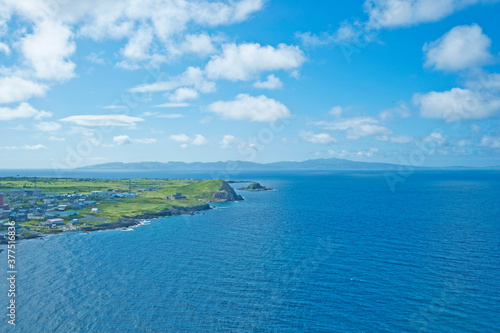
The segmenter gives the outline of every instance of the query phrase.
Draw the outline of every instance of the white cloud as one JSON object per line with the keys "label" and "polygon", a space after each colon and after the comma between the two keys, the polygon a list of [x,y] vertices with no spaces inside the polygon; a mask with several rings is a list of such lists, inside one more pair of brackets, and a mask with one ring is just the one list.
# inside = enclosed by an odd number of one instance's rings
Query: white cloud
{"label": "white cloud", "polygon": [[325,133],[314,134],[313,132],[302,131],[299,133],[303,140],[314,144],[328,144],[337,142],[338,141],[329,134]]}
{"label": "white cloud", "polygon": [[275,100],[262,95],[257,97],[253,97],[247,94],[239,94],[234,101],[220,101],[212,103],[208,106],[208,110],[217,114],[223,118],[227,119],[242,120],[247,120],[255,122],[267,122],[272,123],[280,119],[287,118],[290,116],[290,111],[285,105]]}
{"label": "white cloud", "polygon": [[423,139],[423,142],[433,142],[440,146],[444,145],[446,142],[446,140],[441,133],[435,132],[433,132],[428,136]]}
{"label": "white cloud", "polygon": [[36,145],[32,145],[16,146],[11,146],[1,147],[0,149],[13,150],[37,150],[44,149],[48,148],[43,145],[39,144]]}
{"label": "white cloud", "polygon": [[483,136],[480,144],[479,145],[479,146],[486,147],[494,149],[500,149],[500,137],[484,136]]}
{"label": "white cloud", "polygon": [[293,70],[298,68],[305,62],[305,57],[299,47],[283,44],[279,44],[277,48],[269,45],[263,46],[257,43],[248,43],[238,44],[231,43],[222,45],[222,54],[213,56],[205,68],[208,78],[213,79],[226,79],[232,81],[248,81],[257,74],[264,71],[283,70]]}
{"label": "white cloud", "polygon": [[173,102],[179,103],[183,102],[187,100],[193,100],[198,98],[199,94],[197,90],[190,88],[186,88],[182,87],[184,88],[179,88],[172,94],[168,94],[168,98]]}
{"label": "white cloud", "polygon": [[[131,65],[138,61],[150,62],[153,58],[156,62],[161,58],[168,58],[168,45],[192,27],[207,26],[212,27],[231,24],[247,20],[251,14],[261,10],[263,4],[263,0],[242,0],[238,1],[224,0],[207,1],[189,0],[146,0],[142,1],[130,0],[117,1],[113,0],[98,0],[76,1],[69,3],[39,0],[25,0],[21,1],[8,1],[2,5],[8,15],[15,13],[31,21],[47,21],[55,17],[66,25],[78,27],[77,35],[84,37],[89,37],[95,40],[112,39],[118,40],[125,39],[128,43],[121,53],[125,60],[123,66]],[[202,52],[202,47],[197,42],[198,48],[192,51]]]}
{"label": "white cloud", "polygon": [[339,106],[334,106],[336,107],[331,108],[329,112],[329,114],[335,116],[335,117],[339,117],[341,116],[343,111],[343,107]]}
{"label": "white cloud", "polygon": [[180,54],[185,53],[192,53],[204,56],[215,53],[216,49],[212,41],[212,37],[205,33],[198,34],[190,34],[186,35],[184,41],[178,46],[172,48],[171,52],[174,53],[176,52]]}
{"label": "white cloud", "polygon": [[395,143],[402,143],[400,144],[412,142],[414,139],[413,137],[407,136],[401,135],[403,136],[391,137],[390,136],[389,141]]}
{"label": "white cloud", "polygon": [[258,81],[253,84],[254,87],[262,89],[268,89],[272,90],[276,89],[280,89],[284,86],[280,79],[273,74],[272,74],[268,76],[266,81]]}
{"label": "white cloud", "polygon": [[156,142],[156,139],[151,138],[139,139],[135,139],[131,138],[127,135],[121,135],[117,136],[113,136],[113,142],[120,146],[121,145],[131,144],[134,143],[151,144]]}
{"label": "white cloud", "polygon": [[170,135],[170,139],[176,142],[183,143],[189,142],[190,141],[190,137],[188,135],[184,134],[178,134],[174,135]]}
{"label": "white cloud", "polygon": [[234,136],[230,135],[225,135],[219,144],[220,144],[221,148],[226,149],[233,147],[233,146],[237,141],[237,140]]}
{"label": "white cloud", "polygon": [[88,60],[93,63],[101,65],[104,65],[106,62],[104,58],[102,57],[102,53],[91,52],[86,58]]}
{"label": "white cloud", "polygon": [[11,51],[8,45],[2,42],[0,42],[0,53],[3,53],[8,56],[9,54],[10,56],[10,51]]}
{"label": "white cloud", "polygon": [[454,28],[437,40],[429,44],[425,44],[423,49],[426,57],[425,66],[439,70],[452,71],[460,70],[480,66],[486,64],[494,58],[490,53],[491,40],[483,33],[481,28],[477,24],[469,25],[458,26]]}
{"label": "white cloud", "polygon": [[163,103],[165,104],[155,105],[152,107],[159,108],[179,108],[188,107],[189,105],[189,103]]}
{"label": "white cloud", "polygon": [[373,136],[377,135],[379,136],[388,135],[392,133],[392,131],[384,126],[378,125],[379,121],[377,119],[370,117],[357,117],[353,118],[340,119],[336,121],[332,122],[321,121],[314,123],[327,130],[340,131],[347,131],[347,139],[356,140],[362,137]]}
{"label": "white cloud", "polygon": [[410,111],[407,105],[402,100],[397,107],[391,108],[389,108],[382,111],[378,116],[382,121],[392,120],[393,119],[397,117],[403,118],[407,118],[410,117]]}
{"label": "white cloud", "polygon": [[138,61],[145,60],[150,58],[149,49],[154,37],[153,33],[153,29],[148,25],[142,24],[135,30],[125,46],[121,51],[124,57],[130,60],[134,61]]}
{"label": "white cloud", "polygon": [[77,115],[64,118],[59,121],[73,123],[82,126],[127,126],[131,127],[135,126],[137,122],[145,121],[144,119],[125,115]]}
{"label": "white cloud", "polygon": [[72,40],[73,34],[69,27],[50,20],[45,20],[34,26],[34,33],[25,37],[21,41],[21,50],[24,56],[32,67],[34,68],[36,77],[43,79],[54,80],[68,80],[75,76],[74,72],[76,65],[68,59],[75,51],[76,45]]}
{"label": "white cloud", "polygon": [[181,114],[160,114],[155,116],[156,118],[171,119],[175,119],[182,118],[185,116]]}
{"label": "white cloud", "polygon": [[369,16],[369,25],[373,28],[391,28],[415,25],[421,23],[438,21],[448,16],[454,12],[471,5],[483,2],[485,3],[492,2],[491,0],[366,0],[364,4],[365,11]]}
{"label": "white cloud", "polygon": [[373,41],[376,39],[376,35],[366,27],[366,24],[356,20],[350,22],[346,20],[342,22],[336,31],[332,33],[327,33],[327,32],[317,35],[310,32],[300,33],[296,33],[295,35],[302,43],[305,47],[314,47],[323,46],[331,44],[347,45],[348,44],[359,44]]}
{"label": "white cloud", "polygon": [[361,137],[373,136],[378,135],[387,135],[392,133],[392,131],[385,127],[379,125],[367,124],[363,124],[349,129],[347,133],[348,133],[347,138],[350,139],[355,140],[360,138]]}
{"label": "white cloud", "polygon": [[0,104],[5,103],[9,103],[13,102],[24,101],[32,97],[39,96],[44,96],[48,88],[46,85],[27,80],[19,77],[13,76],[9,76],[0,78]]}
{"label": "white cloud", "polygon": [[62,142],[66,141],[66,138],[58,137],[54,136],[50,136],[49,139],[49,141],[58,142]]}
{"label": "white cloud", "polygon": [[166,91],[171,91],[181,87],[193,87],[200,92],[207,93],[214,92],[216,88],[215,83],[205,79],[203,71],[197,67],[188,67],[184,73],[178,76],[174,77],[167,81],[160,81],[149,84],[142,84],[129,89],[128,92],[141,93],[152,93]]}
{"label": "white cloud", "polygon": [[413,98],[413,102],[420,107],[420,113],[422,117],[444,119],[449,122],[453,121],[457,121],[461,119],[482,119],[494,116],[500,111],[500,97],[492,94],[482,94],[468,89],[454,88],[449,91],[441,92],[430,92],[426,94],[415,94]]}
{"label": "white cloud", "polygon": [[61,128],[61,126],[59,123],[55,122],[40,122],[36,124],[35,125],[35,126],[38,130],[46,132],[50,132],[55,131]]}
{"label": "white cloud", "polygon": [[321,126],[326,129],[331,130],[346,130],[360,126],[366,124],[376,124],[380,122],[378,120],[370,117],[359,117],[355,118],[340,119],[334,122],[326,122],[322,121],[315,123]]}
{"label": "white cloud", "polygon": [[199,134],[196,134],[191,143],[196,146],[199,146],[204,145],[208,143],[208,140],[203,136]]}
{"label": "white cloud", "polygon": [[23,101],[17,108],[0,107],[0,121],[7,121],[17,119],[22,119],[33,118],[38,120],[44,118],[50,118],[52,115],[52,113],[44,111],[39,111],[34,108],[29,104]]}
{"label": "white cloud", "polygon": [[181,148],[188,148],[190,144],[196,146],[200,146],[204,145],[208,143],[208,141],[203,135],[199,134],[197,134],[192,138],[185,134],[175,134],[177,135],[172,135],[168,138],[173,141],[180,143],[182,143]]}
{"label": "white cloud", "polygon": [[126,109],[127,107],[123,105],[106,105],[108,106],[104,106],[101,108],[106,109]]}
{"label": "white cloud", "polygon": [[367,157],[372,157],[378,152],[378,148],[370,148],[369,150],[363,151],[365,150],[353,151],[342,150],[340,151],[328,150],[328,154],[339,158],[343,158],[348,157],[352,158]]}

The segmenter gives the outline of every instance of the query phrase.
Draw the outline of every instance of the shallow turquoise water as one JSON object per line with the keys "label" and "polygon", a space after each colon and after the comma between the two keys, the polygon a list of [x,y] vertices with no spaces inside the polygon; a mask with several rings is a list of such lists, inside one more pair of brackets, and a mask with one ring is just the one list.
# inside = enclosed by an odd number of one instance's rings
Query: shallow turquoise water
{"label": "shallow turquoise water", "polygon": [[[205,214],[158,219],[129,231],[116,230],[86,234],[74,233],[21,242],[18,247],[18,303],[16,328],[7,327],[5,314],[0,322],[0,331],[31,332],[367,332],[499,332],[500,322],[500,172],[420,172],[409,177],[392,192],[382,172],[240,174],[238,178],[258,181],[277,190],[270,192],[242,192],[246,201],[221,205]],[[0,253],[0,305],[7,313],[6,253]],[[101,172],[100,177],[113,176]]]}

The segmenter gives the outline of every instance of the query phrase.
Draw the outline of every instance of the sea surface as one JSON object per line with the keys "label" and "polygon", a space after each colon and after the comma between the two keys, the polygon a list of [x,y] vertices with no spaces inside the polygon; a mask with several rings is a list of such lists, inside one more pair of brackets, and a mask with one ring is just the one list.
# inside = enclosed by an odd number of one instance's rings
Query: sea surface
{"label": "sea surface", "polygon": [[[255,181],[276,190],[267,192],[238,192],[246,198],[244,202],[217,204],[215,209],[197,215],[160,218],[127,231],[117,230],[88,233],[69,233],[19,242],[17,249],[17,327],[7,325],[7,251],[0,254],[0,332],[264,332],[500,332],[500,171],[423,171],[402,176],[394,187],[389,186],[385,172],[241,172],[231,178]],[[70,173],[65,176],[106,178],[139,177],[214,178],[214,173],[178,174],[151,172],[95,173]],[[28,171],[30,176],[50,175],[50,171]],[[0,176],[11,175],[5,169]]]}

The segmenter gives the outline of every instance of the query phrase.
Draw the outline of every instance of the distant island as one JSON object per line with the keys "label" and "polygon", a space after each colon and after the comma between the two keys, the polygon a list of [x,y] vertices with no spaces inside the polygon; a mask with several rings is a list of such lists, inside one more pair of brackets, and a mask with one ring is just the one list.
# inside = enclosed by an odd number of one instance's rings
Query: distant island
{"label": "distant island", "polygon": [[[174,179],[101,179],[4,177],[0,179],[0,233],[5,233],[8,221],[15,221],[17,238],[35,238],[43,235],[71,231],[90,231],[130,227],[139,224],[143,221],[159,217],[188,214],[210,209],[210,202],[231,202],[243,200],[226,181],[219,179],[214,180]],[[5,243],[5,239],[0,236],[0,243]]]}
{"label": "distant island", "polygon": [[[289,161],[269,163],[259,163],[244,161],[194,162],[190,163],[180,162],[169,162],[165,163],[159,162],[149,162],[127,163],[117,162],[93,165],[77,168],[73,170],[86,171],[144,171],[149,170],[172,171],[188,171],[239,170],[255,171],[290,170],[321,170],[325,171],[346,170],[370,170],[377,171],[396,170],[409,167],[403,165],[384,163],[360,162],[334,158],[325,158],[321,159],[314,159],[298,162]],[[434,168],[435,169],[492,169],[499,170],[500,166],[495,166],[479,168],[469,167],[458,167]],[[413,169],[418,170],[428,170],[432,168],[416,166],[409,166]]]}
{"label": "distant island", "polygon": [[87,166],[75,169],[83,171],[110,171],[114,170],[141,171],[147,170],[188,171],[232,170],[238,169],[245,170],[319,170],[395,170],[401,166],[393,164],[358,162],[334,158],[327,159],[316,159],[299,162],[291,162],[259,163],[243,161],[209,162],[194,162],[190,163],[180,162],[167,162],[169,163],[153,162],[125,163],[118,162],[116,163],[109,163]]}
{"label": "distant island", "polygon": [[270,191],[274,189],[262,186],[261,184],[257,182],[254,182],[245,187],[240,188],[237,190],[252,191]]}

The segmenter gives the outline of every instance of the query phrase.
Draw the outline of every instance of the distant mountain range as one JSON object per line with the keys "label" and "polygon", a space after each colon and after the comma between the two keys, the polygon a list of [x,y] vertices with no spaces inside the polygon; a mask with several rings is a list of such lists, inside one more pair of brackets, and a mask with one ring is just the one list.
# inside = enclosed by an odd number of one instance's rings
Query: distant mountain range
{"label": "distant mountain range", "polygon": [[[98,171],[127,170],[135,170],[139,171],[146,170],[168,170],[191,171],[230,170],[240,169],[245,170],[394,170],[402,167],[401,165],[382,163],[359,162],[333,158],[327,159],[316,159],[299,162],[282,162],[268,163],[264,164],[260,163],[242,161],[210,162],[195,162],[191,163],[179,162],[167,162],[169,163],[153,162],[125,163],[117,162],[94,165],[78,168],[75,170]],[[463,167],[452,167],[447,169],[466,169]],[[417,169],[428,169],[426,168],[418,167]],[[497,169],[500,167],[494,167],[490,169]]]}

